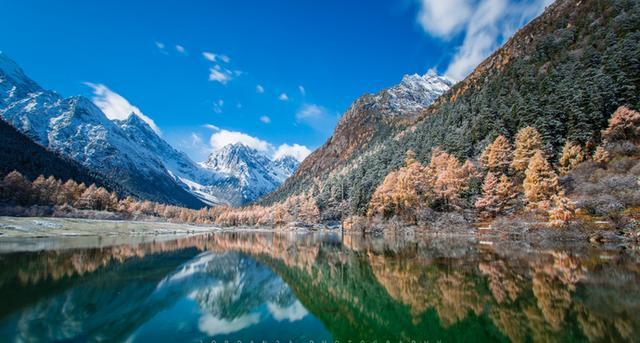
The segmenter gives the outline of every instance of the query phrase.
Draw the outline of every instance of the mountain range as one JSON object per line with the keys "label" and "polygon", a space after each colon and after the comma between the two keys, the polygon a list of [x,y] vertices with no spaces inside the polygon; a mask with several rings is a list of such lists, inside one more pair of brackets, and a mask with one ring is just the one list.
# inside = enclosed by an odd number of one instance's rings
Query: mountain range
{"label": "mountain range", "polygon": [[81,96],[64,98],[52,91],[45,90],[27,76],[21,68],[4,53],[0,53],[0,117],[38,144],[54,153],[71,159],[92,173],[118,185],[119,192],[143,199],[195,208],[218,204],[241,205],[254,200],[277,187],[297,168],[298,161],[288,156],[273,160],[257,150],[238,144],[227,146],[211,154],[206,162],[197,163],[162,139],[150,126],[133,112],[124,120],[111,120],[90,100]]}
{"label": "mountain range", "polygon": [[[343,218],[347,215],[361,215],[366,212],[374,190],[391,171],[399,169],[404,163],[406,151],[412,150],[420,163],[429,164],[432,148],[439,147],[461,160],[477,160],[483,149],[501,134],[512,142],[520,128],[531,126],[541,134],[544,145],[544,154],[554,163],[567,142],[593,148],[600,144],[600,133],[608,124],[608,120],[618,107],[640,108],[640,62],[640,2],[624,0],[558,0],[548,6],[542,14],[519,30],[463,80],[452,86],[433,102],[411,101],[394,87],[375,95],[366,94],[356,100],[341,118],[333,134],[324,145],[305,159],[294,175],[277,190],[262,198],[261,204],[270,205],[300,194],[313,195],[324,220]],[[423,87],[414,77],[405,77],[402,83]]]}

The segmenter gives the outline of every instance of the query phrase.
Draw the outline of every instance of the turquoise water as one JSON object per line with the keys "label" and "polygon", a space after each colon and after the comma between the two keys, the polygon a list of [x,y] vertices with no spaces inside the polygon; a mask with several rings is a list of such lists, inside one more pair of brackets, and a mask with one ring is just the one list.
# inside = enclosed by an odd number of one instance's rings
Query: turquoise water
{"label": "turquoise water", "polygon": [[607,249],[586,245],[538,247],[516,243],[487,243],[468,239],[442,240],[370,239],[323,234],[221,233],[163,241],[66,249],[64,241],[51,245],[54,249],[0,253],[0,341],[46,342],[54,341],[203,342],[344,341],[488,341],[635,341],[640,330],[640,265],[637,251],[612,247]]}

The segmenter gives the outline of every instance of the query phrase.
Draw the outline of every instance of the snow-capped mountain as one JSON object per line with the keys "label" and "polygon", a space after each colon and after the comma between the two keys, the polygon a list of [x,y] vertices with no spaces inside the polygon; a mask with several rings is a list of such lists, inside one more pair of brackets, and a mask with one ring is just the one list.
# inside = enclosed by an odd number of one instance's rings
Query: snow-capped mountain
{"label": "snow-capped mountain", "polygon": [[[241,164],[252,170],[249,178],[214,168],[204,168],[194,162],[185,154],[175,149],[154,132],[149,125],[133,113],[126,120],[111,120],[87,98],[80,96],[64,98],[52,91],[45,90],[25,75],[21,68],[4,54],[0,53],[0,116],[40,145],[70,157],[90,169],[96,171],[119,184],[130,193],[140,198],[192,207],[200,207],[204,204],[242,204],[255,199],[254,195],[261,195],[277,186],[274,182],[281,182],[291,173],[290,169],[277,167],[274,162],[265,157],[259,160],[252,158]],[[259,182],[253,190],[252,180]],[[259,168],[258,163],[265,163],[265,168]],[[232,169],[233,165],[227,162],[227,168]],[[259,172],[267,173],[260,177]],[[236,158],[237,163],[244,162]]]}
{"label": "snow-capped mountain", "polygon": [[438,75],[432,70],[421,76],[417,74],[408,75],[404,75],[400,83],[382,91],[374,95],[374,99],[376,106],[392,115],[401,115],[406,117],[409,114],[416,113],[432,104],[438,97],[451,88],[455,82],[447,77]]}
{"label": "snow-capped mountain", "polygon": [[240,203],[245,203],[261,196],[273,190],[282,183],[293,173],[299,164],[297,160],[292,157],[288,156],[277,159],[271,159],[264,154],[243,144],[236,143],[226,146],[210,155],[207,161],[201,163],[201,166],[206,169],[221,174],[228,175],[231,180],[235,181],[234,188],[239,189],[241,198],[236,200]]}
{"label": "snow-capped mountain", "polygon": [[355,100],[340,118],[332,135],[324,144],[305,159],[292,177],[287,179],[287,184],[277,191],[265,196],[263,200],[268,203],[276,200],[285,198],[288,191],[308,189],[318,178],[322,179],[340,168],[344,168],[351,161],[353,156],[366,150],[369,144],[408,124],[412,124],[439,97],[453,87],[454,81],[444,76],[438,76],[432,70],[421,76],[417,74],[405,75],[399,84],[372,94],[365,94]]}

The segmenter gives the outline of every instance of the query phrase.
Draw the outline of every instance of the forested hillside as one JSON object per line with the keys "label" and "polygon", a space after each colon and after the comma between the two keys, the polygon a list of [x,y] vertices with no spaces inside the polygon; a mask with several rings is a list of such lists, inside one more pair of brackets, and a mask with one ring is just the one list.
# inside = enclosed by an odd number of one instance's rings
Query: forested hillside
{"label": "forested hillside", "polygon": [[524,127],[531,126],[541,133],[544,151],[552,163],[556,161],[565,142],[575,143],[585,147],[591,153],[600,142],[600,131],[606,127],[610,117],[620,105],[637,110],[640,106],[640,2],[633,0],[559,0],[553,4],[539,17],[519,31],[501,48],[485,61],[466,79],[456,85],[425,111],[417,122],[394,129],[388,135],[373,140],[359,149],[349,160],[311,175],[297,174],[278,190],[265,198],[262,203],[268,204],[281,201],[292,195],[304,193],[313,194],[324,219],[338,218],[350,214],[365,214],[373,192],[389,172],[403,165],[407,150],[414,150],[416,160],[427,165],[433,148],[438,147],[458,158],[476,160],[481,152],[500,134],[513,141],[517,132]]}
{"label": "forested hillside", "polygon": [[37,144],[4,121],[0,119],[0,178],[15,170],[18,171],[29,179],[34,179],[41,175],[52,176],[62,181],[73,180],[87,185],[94,184],[105,187],[110,190],[120,191],[115,186],[107,182],[99,175],[89,171],[74,161],[52,152]]}

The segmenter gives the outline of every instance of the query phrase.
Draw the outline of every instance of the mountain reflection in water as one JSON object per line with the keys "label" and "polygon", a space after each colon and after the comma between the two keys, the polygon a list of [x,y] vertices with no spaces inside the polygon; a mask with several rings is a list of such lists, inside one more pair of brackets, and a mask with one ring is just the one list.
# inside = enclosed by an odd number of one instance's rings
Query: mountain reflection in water
{"label": "mountain reflection in water", "polygon": [[606,249],[587,245],[534,247],[522,243],[496,242],[491,245],[480,244],[472,239],[441,239],[409,240],[388,238],[374,239],[326,234],[225,232],[158,242],[79,249],[64,249],[0,254],[0,335],[2,341],[212,341],[236,340],[249,341],[395,340],[466,341],[635,341],[640,331],[640,258],[637,251],[614,248]]}

